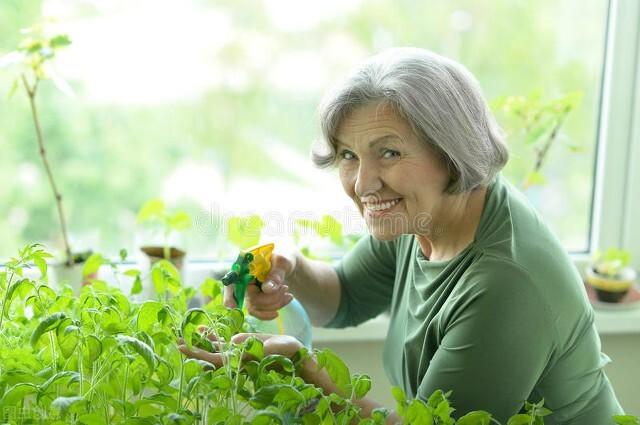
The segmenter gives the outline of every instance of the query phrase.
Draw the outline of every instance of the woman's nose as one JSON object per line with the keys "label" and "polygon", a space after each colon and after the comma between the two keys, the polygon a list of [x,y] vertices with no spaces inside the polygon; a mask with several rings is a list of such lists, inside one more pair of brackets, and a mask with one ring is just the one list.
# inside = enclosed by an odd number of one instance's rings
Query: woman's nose
{"label": "woman's nose", "polygon": [[378,170],[374,167],[370,166],[363,162],[361,162],[356,176],[355,189],[356,196],[362,197],[379,191],[382,187],[382,182]]}

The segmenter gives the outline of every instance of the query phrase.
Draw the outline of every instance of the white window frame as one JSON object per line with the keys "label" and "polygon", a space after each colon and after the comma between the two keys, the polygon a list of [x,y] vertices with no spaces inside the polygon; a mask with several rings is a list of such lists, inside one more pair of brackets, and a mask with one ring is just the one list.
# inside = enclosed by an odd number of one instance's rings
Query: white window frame
{"label": "white window frame", "polygon": [[640,163],[640,92],[640,3],[636,0],[610,0],[608,28],[602,84],[598,145],[596,161],[591,239],[590,244],[591,252],[613,246],[629,249],[633,253],[633,266],[640,269],[640,227],[634,221],[640,210],[640,170],[632,165]]}

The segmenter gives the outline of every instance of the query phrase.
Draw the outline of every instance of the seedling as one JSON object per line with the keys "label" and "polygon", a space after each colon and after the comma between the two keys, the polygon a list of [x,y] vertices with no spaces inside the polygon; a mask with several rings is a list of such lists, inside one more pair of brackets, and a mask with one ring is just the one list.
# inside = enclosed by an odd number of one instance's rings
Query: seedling
{"label": "seedling", "polygon": [[138,213],[137,222],[153,226],[159,226],[163,235],[163,257],[168,261],[171,257],[170,237],[175,232],[181,232],[191,227],[191,219],[188,213],[183,210],[178,209],[172,210],[168,209],[163,201],[159,199],[153,199],[146,202],[142,207]]}

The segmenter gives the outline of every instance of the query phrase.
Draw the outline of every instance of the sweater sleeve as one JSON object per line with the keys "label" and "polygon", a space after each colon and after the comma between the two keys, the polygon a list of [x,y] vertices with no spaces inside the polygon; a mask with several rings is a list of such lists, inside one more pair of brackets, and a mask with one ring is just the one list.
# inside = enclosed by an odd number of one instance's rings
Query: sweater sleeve
{"label": "sweater sleeve", "polygon": [[452,390],[451,401],[456,410],[454,415],[458,417],[473,410],[485,410],[491,412],[498,421],[505,423],[509,417],[518,413],[544,372],[553,351],[556,337],[548,309],[526,271],[513,264],[506,263],[499,268],[470,270],[459,295],[443,322],[441,342],[418,388],[418,396],[425,401],[435,389]]}
{"label": "sweater sleeve", "polygon": [[391,302],[395,277],[396,241],[378,241],[370,235],[366,235],[357,242],[355,246],[335,267],[341,286],[340,303],[335,317],[325,327],[342,328],[349,326],[355,326],[377,316],[388,308]]}

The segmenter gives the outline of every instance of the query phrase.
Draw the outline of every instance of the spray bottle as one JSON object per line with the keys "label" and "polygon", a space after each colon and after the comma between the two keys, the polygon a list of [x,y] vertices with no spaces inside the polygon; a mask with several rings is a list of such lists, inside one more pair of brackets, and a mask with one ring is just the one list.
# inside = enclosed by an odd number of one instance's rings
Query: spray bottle
{"label": "spray bottle", "polygon": [[[254,283],[259,286],[264,282],[271,268],[271,257],[274,247],[273,242],[240,251],[240,253],[230,269],[221,280],[225,286],[233,285],[234,297],[238,307],[242,310],[247,286]],[[278,311],[279,315],[275,320],[264,321],[248,315],[246,319],[258,332],[274,334],[295,336],[305,347],[311,348],[311,325],[308,315],[300,303],[294,298],[291,302]]]}

